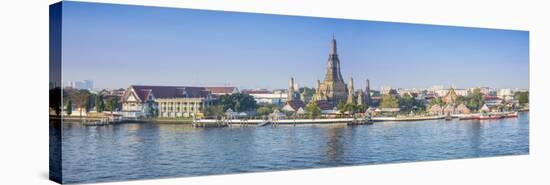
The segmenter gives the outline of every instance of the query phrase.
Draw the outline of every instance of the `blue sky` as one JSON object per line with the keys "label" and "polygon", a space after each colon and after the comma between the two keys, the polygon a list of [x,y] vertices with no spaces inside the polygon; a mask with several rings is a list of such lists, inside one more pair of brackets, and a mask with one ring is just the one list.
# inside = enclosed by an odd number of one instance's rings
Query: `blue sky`
{"label": "blue sky", "polygon": [[529,88],[529,33],[525,31],[502,30],[349,20],[197,10],[71,2],[65,2],[63,9],[63,81],[91,79],[95,81],[95,86],[101,88],[127,87],[132,84],[177,85],[233,85],[242,88],[285,88],[291,75],[299,85],[314,87],[315,81],[323,79],[327,62],[330,38],[334,34],[338,42],[338,51],[341,62],[342,73],[346,81],[353,75],[356,88],[365,87],[365,80],[369,78],[373,87],[386,86],[408,88],[422,88],[434,85],[456,86],[462,88],[477,86],[487,86],[499,88]]}

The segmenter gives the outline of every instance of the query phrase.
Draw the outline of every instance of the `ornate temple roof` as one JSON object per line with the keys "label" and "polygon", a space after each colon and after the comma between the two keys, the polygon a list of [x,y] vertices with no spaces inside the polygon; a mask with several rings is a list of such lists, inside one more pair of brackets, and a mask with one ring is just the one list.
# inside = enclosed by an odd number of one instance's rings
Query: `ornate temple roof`
{"label": "ornate temple roof", "polygon": [[446,104],[455,103],[458,97],[453,87],[451,87],[447,93],[443,98],[443,100]]}

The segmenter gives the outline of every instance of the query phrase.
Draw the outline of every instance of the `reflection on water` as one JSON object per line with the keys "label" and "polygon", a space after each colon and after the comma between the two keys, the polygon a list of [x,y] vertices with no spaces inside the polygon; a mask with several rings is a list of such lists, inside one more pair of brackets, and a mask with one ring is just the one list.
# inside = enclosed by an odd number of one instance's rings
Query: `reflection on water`
{"label": "reflection on water", "polygon": [[268,127],[220,128],[194,128],[189,125],[173,124],[134,123],[104,126],[92,126],[88,127],[77,124],[64,124],[62,148],[64,182],[83,182],[106,181],[181,176],[190,176],[245,172],[252,172],[278,170],[398,162],[524,154],[528,154],[529,117],[527,113],[523,113],[517,118],[482,121],[471,120],[465,121],[448,121],[442,120],[411,122],[388,122],[357,126],[335,125],[308,125]]}

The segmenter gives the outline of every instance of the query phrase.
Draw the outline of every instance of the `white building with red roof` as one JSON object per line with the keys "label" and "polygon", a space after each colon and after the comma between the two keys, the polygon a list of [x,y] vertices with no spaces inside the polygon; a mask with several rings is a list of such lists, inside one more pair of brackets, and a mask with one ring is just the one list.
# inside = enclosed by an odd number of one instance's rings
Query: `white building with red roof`
{"label": "white building with red roof", "polygon": [[227,94],[231,94],[239,91],[234,87],[203,87],[181,86],[158,86],[132,85],[127,89],[122,97],[122,110],[124,115],[128,117],[133,117],[137,118],[142,117],[166,117],[170,118],[195,116],[202,115],[202,110],[207,106],[211,105],[217,96]]}

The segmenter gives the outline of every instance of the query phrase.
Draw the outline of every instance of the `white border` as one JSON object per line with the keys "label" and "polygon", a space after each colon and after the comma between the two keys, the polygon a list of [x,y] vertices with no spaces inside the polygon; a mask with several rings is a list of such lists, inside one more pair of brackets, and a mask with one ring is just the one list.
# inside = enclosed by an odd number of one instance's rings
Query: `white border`
{"label": "white border", "polygon": [[[530,156],[521,156],[409,163],[321,169],[230,175],[121,182],[111,184],[286,184],[461,184],[548,184],[549,158],[549,122],[543,118],[550,110],[545,104],[549,103],[548,79],[550,38],[548,6],[542,1],[464,0],[460,1],[422,0],[353,1],[347,0],[320,1],[316,0],[223,0],[98,0],[94,2],[104,2],[235,11],[342,18],[477,27],[530,30],[530,85],[531,95]],[[0,184],[54,184],[47,180],[48,164],[47,104],[48,70],[48,5],[56,1],[35,0],[37,1],[5,1],[0,8],[0,45],[0,72],[1,96],[0,113],[2,118],[0,129]]]}

